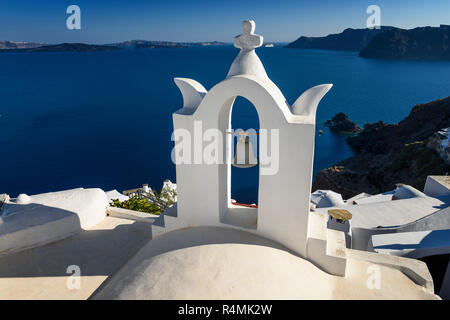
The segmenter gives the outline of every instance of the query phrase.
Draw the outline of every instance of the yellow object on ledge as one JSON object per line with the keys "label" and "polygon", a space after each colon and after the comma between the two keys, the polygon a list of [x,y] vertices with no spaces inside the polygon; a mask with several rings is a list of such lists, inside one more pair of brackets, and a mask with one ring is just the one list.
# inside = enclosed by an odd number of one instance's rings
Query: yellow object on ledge
{"label": "yellow object on ledge", "polygon": [[332,217],[338,220],[344,221],[348,221],[351,220],[352,216],[352,215],[348,210],[340,209],[330,209],[329,211],[328,209],[328,214]]}

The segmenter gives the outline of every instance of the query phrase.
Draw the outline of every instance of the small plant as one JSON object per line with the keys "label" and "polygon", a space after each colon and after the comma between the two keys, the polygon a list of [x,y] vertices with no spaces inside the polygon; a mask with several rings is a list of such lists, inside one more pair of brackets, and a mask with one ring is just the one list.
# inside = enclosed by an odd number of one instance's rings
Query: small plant
{"label": "small plant", "polygon": [[141,197],[135,196],[125,201],[121,202],[117,199],[112,200],[111,206],[130,210],[143,212],[152,214],[159,215],[175,203],[176,191],[166,188],[164,188],[159,192],[154,191],[146,197]]}

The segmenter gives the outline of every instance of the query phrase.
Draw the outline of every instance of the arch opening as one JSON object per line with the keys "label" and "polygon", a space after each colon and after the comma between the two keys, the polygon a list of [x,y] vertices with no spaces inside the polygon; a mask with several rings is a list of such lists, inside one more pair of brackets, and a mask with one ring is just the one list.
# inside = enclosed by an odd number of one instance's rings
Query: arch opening
{"label": "arch opening", "polygon": [[[225,145],[227,158],[226,171],[227,178],[223,185],[226,191],[226,202],[222,202],[221,222],[227,224],[233,225],[250,229],[257,229],[258,211],[257,207],[259,192],[259,154],[258,135],[251,136],[253,154],[258,163],[250,168],[240,168],[232,165],[234,159],[236,147],[241,135],[228,134]],[[260,128],[260,118],[258,114],[257,109],[249,100],[241,96],[236,96],[231,98],[225,103],[222,115],[226,117],[227,121],[226,127],[228,132],[249,131],[255,133],[259,132]]]}
{"label": "arch opening", "polygon": [[[257,206],[258,202],[259,174],[259,140],[257,135],[250,135],[246,137],[247,141],[246,146],[248,149],[244,150],[238,144],[241,137],[239,132],[244,131],[252,133],[258,133],[260,126],[258,114],[256,109],[250,101],[240,96],[237,96],[230,111],[230,128],[234,133],[231,141],[232,159],[233,163],[230,168],[231,170],[231,184],[230,197],[239,204]],[[246,163],[252,163],[256,162],[255,166],[243,168],[235,165],[234,164],[243,158],[243,150],[247,154]]]}

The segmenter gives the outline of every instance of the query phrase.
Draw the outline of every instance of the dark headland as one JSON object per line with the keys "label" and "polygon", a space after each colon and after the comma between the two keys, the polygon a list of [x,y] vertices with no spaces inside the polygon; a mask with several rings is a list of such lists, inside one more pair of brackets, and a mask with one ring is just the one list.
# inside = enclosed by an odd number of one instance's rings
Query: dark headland
{"label": "dark headland", "polygon": [[360,53],[360,57],[383,59],[410,60],[450,60],[450,26],[442,25],[439,27],[422,27],[409,30],[399,29],[388,30],[375,36],[367,46]]}
{"label": "dark headland", "polygon": [[349,28],[338,34],[331,34],[324,37],[307,37],[303,36],[292,42],[287,45],[287,48],[308,49],[317,49],[343,51],[360,51],[365,48],[370,41],[378,34],[388,30],[394,29],[394,27],[387,26],[383,26],[379,29],[355,29]]}
{"label": "dark headland", "polygon": [[392,27],[381,27],[378,29],[345,29],[342,33],[329,35],[324,37],[301,37],[287,45],[288,48],[305,49],[340,50],[341,51],[359,51],[360,56],[366,58],[385,59],[408,60],[450,60],[450,25],[441,25],[438,27],[420,27],[408,30]]}

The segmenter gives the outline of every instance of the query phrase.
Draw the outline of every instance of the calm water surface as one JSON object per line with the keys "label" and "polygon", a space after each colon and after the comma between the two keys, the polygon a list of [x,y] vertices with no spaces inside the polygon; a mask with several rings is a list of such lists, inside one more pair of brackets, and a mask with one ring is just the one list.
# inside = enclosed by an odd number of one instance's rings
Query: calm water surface
{"label": "calm water surface", "polygon": [[[0,191],[15,196],[22,192],[32,194],[78,187],[99,187],[105,190],[134,188],[145,182],[158,189],[166,178],[175,181],[175,168],[171,161],[172,113],[181,107],[182,98],[172,79],[177,76],[196,79],[208,89],[224,79],[237,52],[235,48],[228,46],[202,48],[131,50],[116,52],[68,53],[9,53],[0,55]],[[326,133],[316,137],[314,173],[352,155],[343,135],[331,134],[322,123],[341,110],[359,124],[378,121],[396,122],[407,116],[413,106],[450,95],[450,62],[397,62],[362,59],[354,52],[338,52],[314,50],[299,50],[276,47],[258,49],[258,53],[270,78],[280,87],[290,105],[305,90],[317,84],[330,83],[335,85],[320,103],[317,115],[317,130],[322,129]],[[233,169],[233,197],[242,202],[256,202],[257,167],[246,171]],[[232,117],[233,127],[248,128],[258,126],[256,111],[244,98],[236,102]]]}

